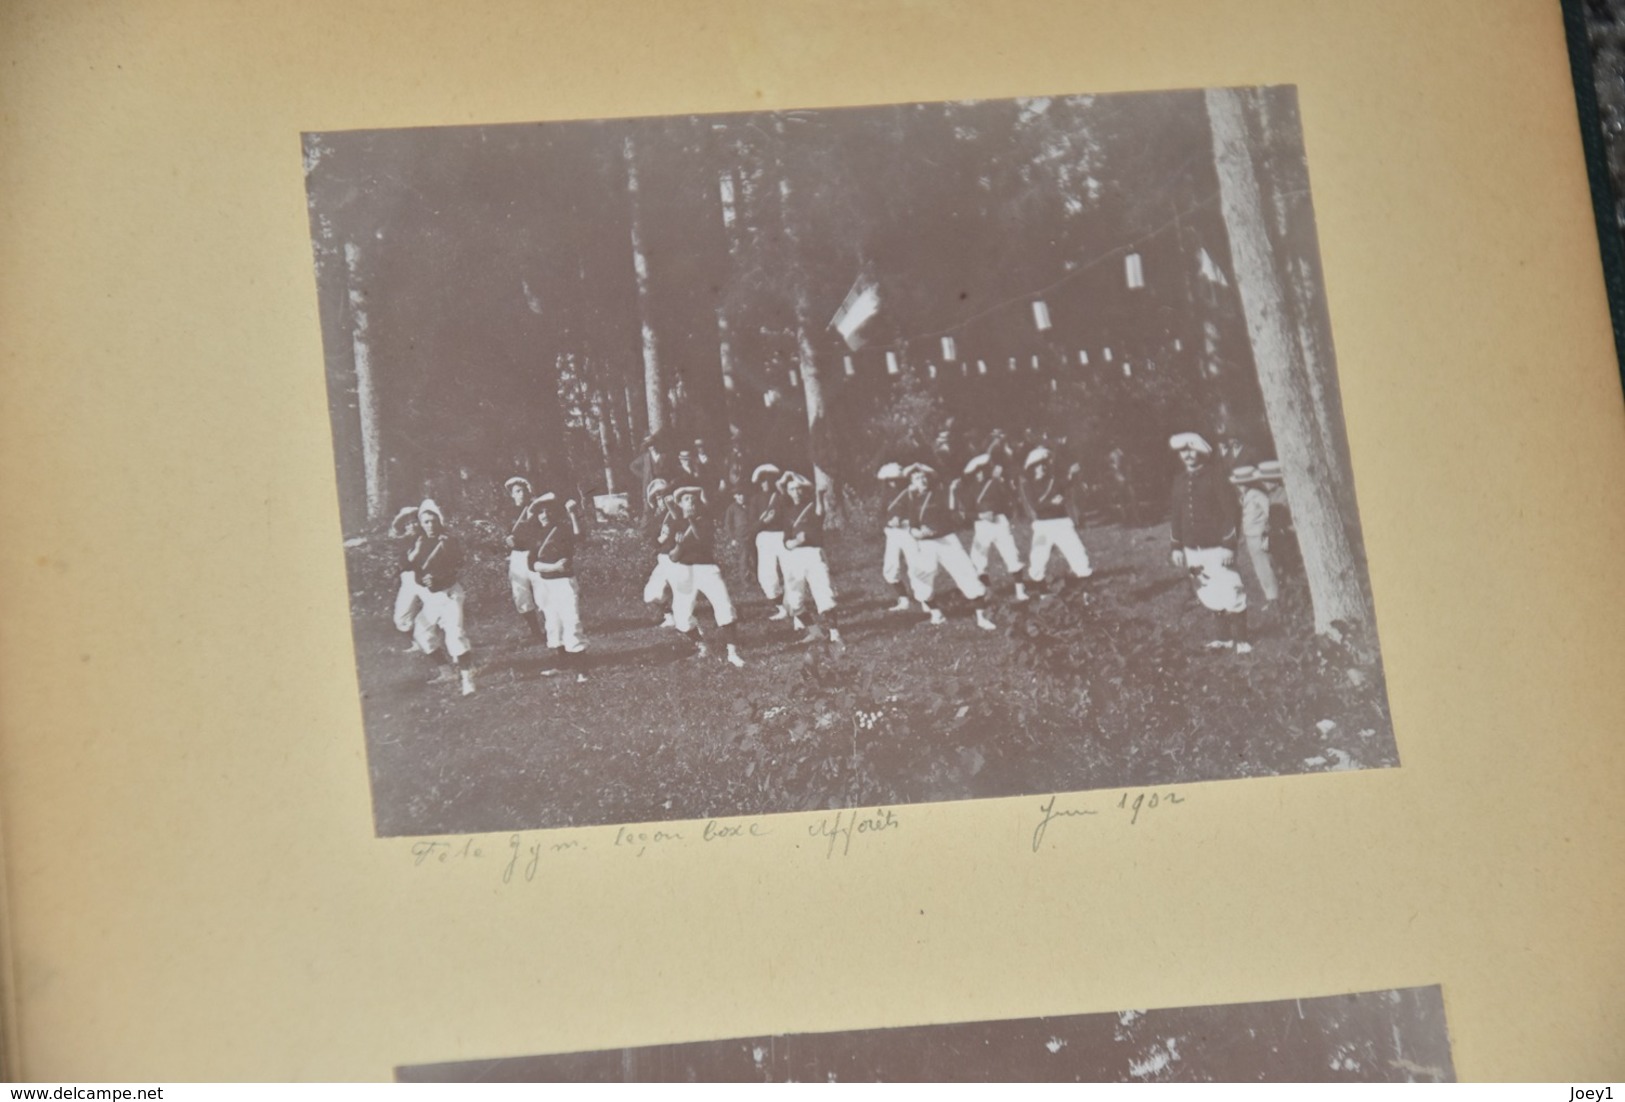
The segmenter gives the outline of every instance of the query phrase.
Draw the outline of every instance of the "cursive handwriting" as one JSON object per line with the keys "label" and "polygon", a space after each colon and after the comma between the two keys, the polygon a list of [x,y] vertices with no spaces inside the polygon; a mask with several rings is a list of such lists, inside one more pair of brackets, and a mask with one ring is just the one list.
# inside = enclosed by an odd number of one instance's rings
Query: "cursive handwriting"
{"label": "cursive handwriting", "polygon": [[432,859],[444,863],[452,859],[476,859],[483,856],[483,850],[473,844],[475,840],[471,837],[464,840],[462,847],[454,849],[452,843],[433,840],[421,840],[413,844],[411,852],[414,859],[414,866],[419,866]]}
{"label": "cursive handwriting", "polygon": [[684,835],[678,831],[657,829],[652,831],[636,830],[625,827],[619,827],[613,845],[617,847],[636,848],[635,856],[642,857],[649,846],[684,841]]}
{"label": "cursive handwriting", "polygon": [[837,844],[841,844],[841,856],[848,856],[854,836],[900,829],[900,822],[895,813],[889,809],[879,809],[861,816],[856,812],[837,812],[833,819],[827,817],[808,827],[808,836],[828,839],[826,858],[834,857]]}
{"label": "cursive handwriting", "polygon": [[762,837],[772,833],[759,822],[753,821],[747,824],[728,824],[720,823],[716,820],[711,820],[706,823],[702,835],[702,841],[707,842],[735,838]]}
{"label": "cursive handwriting", "polygon": [[1032,843],[1032,851],[1035,853],[1039,851],[1050,823],[1061,818],[1092,816],[1098,813],[1091,809],[1056,809],[1057,797],[1052,795],[1040,808],[1043,817],[1033,832]]}

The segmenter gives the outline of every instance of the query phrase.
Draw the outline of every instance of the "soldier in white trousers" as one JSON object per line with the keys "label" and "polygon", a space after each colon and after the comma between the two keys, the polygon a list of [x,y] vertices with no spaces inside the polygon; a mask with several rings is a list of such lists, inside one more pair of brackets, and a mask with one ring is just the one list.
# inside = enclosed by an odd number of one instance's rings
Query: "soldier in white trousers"
{"label": "soldier in white trousers", "polygon": [[675,619],[671,607],[673,570],[670,555],[676,517],[668,483],[663,479],[657,478],[649,483],[646,492],[645,530],[655,544],[656,562],[643,589],[642,600],[654,610],[662,613],[661,627],[675,627]]}
{"label": "soldier in white trousers", "polygon": [[876,474],[882,485],[885,526],[883,530],[885,541],[882,568],[883,580],[897,592],[898,598],[890,611],[903,612],[910,610],[911,578],[918,544],[909,531],[909,491],[908,480],[899,462],[886,462]]}
{"label": "soldier in white trousers", "polygon": [[529,568],[535,600],[545,620],[547,645],[556,660],[553,669],[573,672],[578,683],[587,680],[581,656],[586,648],[580,636],[579,593],[575,564],[576,538],[574,526],[559,505],[555,493],[543,493],[534,503],[540,541],[529,553]]}
{"label": "soldier in white trousers", "polygon": [[[410,635],[421,600],[421,592],[409,560],[411,549],[418,538],[417,506],[405,506],[392,519],[388,532],[391,538],[401,541],[402,547],[398,571],[399,583],[392,611],[392,620],[397,630]],[[404,649],[408,653],[418,652],[415,640]]]}
{"label": "soldier in white trousers", "polygon": [[522,476],[514,476],[505,482],[504,487],[517,511],[505,540],[509,552],[508,575],[511,597],[515,610],[526,623],[531,641],[540,642],[543,637],[538,608],[534,600],[529,563],[529,548],[534,547],[538,534],[534,521],[532,502],[534,491],[531,483]]}
{"label": "soldier in white trousers", "polygon": [[836,613],[836,599],[823,546],[825,537],[823,518],[818,509],[812,481],[795,472],[785,472],[779,484],[789,501],[783,560],[787,607],[798,620],[809,620],[812,626],[802,642],[813,642],[826,638],[831,644],[840,645],[841,639]]}
{"label": "soldier in white trousers", "polygon": [[1093,572],[1088,556],[1067,506],[1067,485],[1054,474],[1053,455],[1047,447],[1041,446],[1031,449],[1024,462],[1023,493],[1032,516],[1032,543],[1029,556],[1028,577],[1033,584],[1043,583],[1052,551],[1059,551],[1076,581],[1089,578]]}
{"label": "soldier in white trousers", "polygon": [[670,554],[675,627],[696,644],[696,656],[703,657],[710,653],[709,645],[700,637],[695,616],[697,597],[703,594],[711,606],[718,633],[726,648],[725,660],[735,668],[745,666],[738,649],[735,611],[717,560],[714,529],[703,510],[705,500],[702,488],[690,485],[678,488],[673,494],[679,514],[673,523],[672,548]]}
{"label": "soldier in white trousers", "polygon": [[779,605],[769,619],[782,621],[791,615],[785,598],[782,557],[784,549],[786,516],[789,506],[779,482],[784,472],[774,464],[761,464],[752,472],[751,479],[754,493],[748,507],[751,520],[751,537],[754,548],[755,571],[759,587],[768,600]]}
{"label": "soldier in white trousers", "polygon": [[965,511],[974,518],[973,536],[969,554],[971,562],[984,586],[991,585],[988,573],[992,552],[997,551],[1013,584],[1015,599],[1023,602],[1028,596],[1021,574],[1024,566],[1015,541],[1010,515],[1015,495],[1007,480],[1003,465],[988,452],[972,457],[965,467],[961,493],[965,502]]}
{"label": "soldier in white trousers", "polygon": [[1213,624],[1208,649],[1231,649],[1245,655],[1253,650],[1247,630],[1247,604],[1244,583],[1234,566],[1241,516],[1240,501],[1205,437],[1195,432],[1182,432],[1170,437],[1169,446],[1179,457],[1182,465],[1175,478],[1170,501],[1171,561],[1175,567],[1186,570],[1193,579],[1197,599],[1211,614]]}
{"label": "soldier in white trousers", "polygon": [[934,601],[935,583],[939,570],[946,572],[960,591],[972,604],[977,625],[985,630],[995,630],[996,626],[988,616],[985,607],[987,593],[955,532],[957,525],[948,501],[948,494],[938,486],[935,470],[926,464],[915,464],[906,470],[911,480],[908,500],[910,533],[917,543],[911,579],[913,595],[928,612],[931,625],[941,625],[947,618]]}
{"label": "soldier in white trousers", "polygon": [[433,500],[424,500],[418,511],[419,534],[408,554],[408,563],[417,580],[422,604],[413,624],[414,639],[418,649],[433,660],[443,651],[458,681],[462,695],[472,695],[475,690],[471,665],[465,661],[471,648],[464,620],[465,592],[459,578],[464,564],[460,543],[446,531],[444,515]]}

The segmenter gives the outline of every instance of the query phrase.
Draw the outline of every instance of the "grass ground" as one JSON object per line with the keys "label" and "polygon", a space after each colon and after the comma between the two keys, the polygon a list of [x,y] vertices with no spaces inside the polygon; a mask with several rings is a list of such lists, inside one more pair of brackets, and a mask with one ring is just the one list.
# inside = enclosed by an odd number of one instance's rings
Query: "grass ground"
{"label": "grass ground", "polygon": [[462,527],[476,560],[465,576],[468,623],[479,673],[477,695],[462,699],[452,684],[430,684],[428,660],[402,651],[407,640],[389,622],[394,549],[374,542],[350,549],[355,631],[377,831],[382,835],[461,833],[735,816],[1397,765],[1380,668],[1314,637],[1302,579],[1289,575],[1280,602],[1251,616],[1257,650],[1249,656],[1204,650],[1208,622],[1184,576],[1167,565],[1167,528],[1090,527],[1083,534],[1097,573],[1089,588],[1014,605],[999,566],[994,567],[997,633],[977,629],[966,610],[934,628],[919,614],[886,611],[894,596],[879,578],[880,533],[867,524],[832,535],[830,554],[846,643],[843,653],[801,644],[788,625],[768,621],[769,606],[738,570],[727,575],[739,611],[744,670],[701,657],[674,631],[655,626],[639,596],[653,558],[636,533],[595,529],[578,559],[590,681],[547,676],[545,650],[532,644],[507,595],[506,554]]}

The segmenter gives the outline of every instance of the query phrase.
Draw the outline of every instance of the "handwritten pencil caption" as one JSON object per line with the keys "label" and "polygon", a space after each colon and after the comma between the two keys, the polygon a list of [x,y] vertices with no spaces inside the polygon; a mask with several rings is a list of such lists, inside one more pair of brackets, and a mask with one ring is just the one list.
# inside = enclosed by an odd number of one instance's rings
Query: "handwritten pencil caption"
{"label": "handwritten pencil caption", "polygon": [[1138,826],[1146,816],[1170,807],[1185,803],[1187,798],[1176,792],[1164,790],[1131,790],[1122,792],[1114,802],[1108,796],[1104,802],[1076,802],[1069,805],[1060,803],[1060,796],[1050,795],[1039,807],[1040,818],[1033,831],[1031,845],[1032,852],[1039,852],[1052,825],[1064,822],[1104,817],[1112,817],[1129,826]]}
{"label": "handwritten pencil caption", "polygon": [[[547,858],[590,853],[614,853],[636,859],[658,850],[695,846],[722,848],[752,844],[774,835],[774,827],[761,820],[712,820],[698,826],[688,823],[656,827],[619,826],[563,835],[553,831],[543,836],[515,833],[500,841],[472,836],[456,840],[426,839],[415,840],[409,850],[414,867],[445,866],[475,862],[499,866],[502,884],[533,881]],[[872,837],[902,829],[902,817],[894,810],[884,808],[864,811],[840,811],[819,817],[805,827],[806,837],[824,844],[812,847],[825,858],[846,857]]]}

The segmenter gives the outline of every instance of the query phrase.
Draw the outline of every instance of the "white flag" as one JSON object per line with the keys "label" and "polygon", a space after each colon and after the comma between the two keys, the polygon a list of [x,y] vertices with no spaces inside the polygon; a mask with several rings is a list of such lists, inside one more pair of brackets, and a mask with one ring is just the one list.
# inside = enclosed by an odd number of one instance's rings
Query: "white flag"
{"label": "white flag", "polygon": [[837,330],[850,349],[857,350],[865,343],[859,330],[879,312],[880,296],[878,284],[870,273],[864,272],[859,276],[832,319],[831,326]]}

